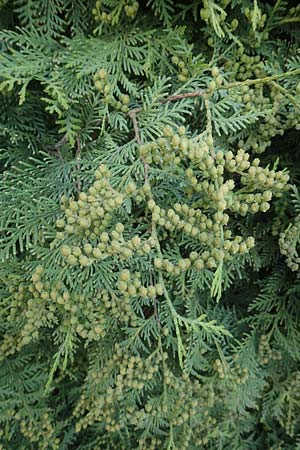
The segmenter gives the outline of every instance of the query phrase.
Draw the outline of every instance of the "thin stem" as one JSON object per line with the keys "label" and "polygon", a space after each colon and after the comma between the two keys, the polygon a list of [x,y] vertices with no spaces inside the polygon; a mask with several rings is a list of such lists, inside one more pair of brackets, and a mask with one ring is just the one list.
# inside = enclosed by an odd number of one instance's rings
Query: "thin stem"
{"label": "thin stem", "polygon": [[283,1],[281,0],[277,0],[276,3],[273,8],[269,17],[273,17],[275,14],[275,13],[279,7],[281,2]]}
{"label": "thin stem", "polygon": [[163,388],[162,397],[164,405],[168,406],[167,405],[167,386],[165,382],[165,374],[166,374],[168,369],[164,357],[164,353],[162,345],[161,336],[159,332],[158,337],[158,348],[161,354],[162,360],[163,379]]}
{"label": "thin stem", "polygon": [[[76,142],[77,146],[75,158],[76,160],[76,167],[79,172],[80,172],[81,169],[80,160],[82,148],[81,144],[80,139],[81,138],[77,137]],[[76,183],[78,191],[81,191],[82,184],[81,183],[80,176],[77,176],[77,180]]]}
{"label": "thin stem", "polygon": [[[165,284],[163,276],[161,272],[159,272],[159,281],[163,287],[164,295],[173,318],[177,338],[178,350],[178,355],[180,367],[183,368],[183,357],[184,349],[181,337],[180,330],[179,326],[180,320],[185,319],[179,315],[176,311],[174,307]],[[156,228],[156,224],[152,221],[152,235],[155,240],[156,244],[156,249],[159,255],[162,257],[162,254],[157,234]]]}
{"label": "thin stem", "polygon": [[[216,297],[218,302],[220,300],[222,292],[222,285],[223,263],[223,258],[219,263],[218,267],[214,275],[211,288],[211,296]],[[209,99],[208,95],[204,95],[204,102],[206,110],[207,129],[209,136],[213,143],[213,134],[212,117],[209,103]],[[221,240],[221,247],[223,250],[224,240],[224,234],[223,225],[220,224]],[[218,179],[215,179],[215,187],[217,191],[221,188],[220,187]],[[211,148],[212,155],[215,159],[215,152],[212,143],[212,150]]]}
{"label": "thin stem", "polygon": [[278,26],[279,25],[289,23],[295,23],[300,22],[300,17],[289,17],[291,18],[286,18],[279,21],[274,24],[274,26]]}
{"label": "thin stem", "polygon": [[58,157],[58,159],[63,160],[62,153],[61,155],[61,150],[60,150],[62,146],[68,142],[67,136],[65,134],[62,138],[51,147],[48,147],[47,150],[56,153]]}
{"label": "thin stem", "polygon": [[281,92],[293,103],[297,110],[298,109],[300,108],[300,104],[297,102],[293,96],[289,94],[288,90],[284,88],[280,85],[274,81],[271,83]]}
{"label": "thin stem", "polygon": [[159,318],[157,304],[157,300],[156,295],[153,300],[154,315],[159,328],[161,327],[161,323]]}
{"label": "thin stem", "polygon": [[160,103],[164,104],[170,101],[176,101],[181,99],[197,97],[202,97],[205,92],[203,89],[202,91],[198,91],[187,93],[179,94],[175,94],[170,96],[165,99],[160,100]]}
{"label": "thin stem", "polygon": [[212,119],[211,112],[209,104],[209,100],[208,95],[204,95],[204,102],[206,110],[207,127],[206,129],[208,133],[210,138],[212,138]]}
{"label": "thin stem", "polygon": [[141,139],[140,137],[138,124],[136,116],[137,110],[132,110],[128,113],[132,121],[135,134],[135,138],[138,144],[138,145],[142,145]]}
{"label": "thin stem", "polygon": [[[135,135],[136,142],[137,142],[140,147],[142,144],[136,115],[137,114],[137,110],[136,109],[135,110],[131,110],[128,114],[132,121]],[[143,158],[141,158],[143,162],[144,168],[144,179],[146,183],[148,179],[148,174],[149,166]]]}
{"label": "thin stem", "polygon": [[[190,98],[200,97],[204,95],[205,91],[203,89],[202,91],[198,91],[185,93],[179,94],[173,94],[163,99],[157,100],[161,104],[165,104],[172,101],[175,101],[183,99]],[[132,113],[136,114],[142,111],[144,107],[138,107],[129,111],[128,115],[131,116]]]}
{"label": "thin stem", "polygon": [[232,82],[218,88],[216,89],[229,89],[237,87],[246,85],[248,86],[258,84],[263,84],[268,83],[274,80],[300,74],[300,69],[295,69],[297,70],[288,71],[280,74],[276,74],[271,76],[267,76],[262,78],[253,79],[249,79],[242,81]]}
{"label": "thin stem", "polygon": [[173,428],[171,424],[170,425],[169,438],[167,450],[171,450],[174,449],[174,445]]}

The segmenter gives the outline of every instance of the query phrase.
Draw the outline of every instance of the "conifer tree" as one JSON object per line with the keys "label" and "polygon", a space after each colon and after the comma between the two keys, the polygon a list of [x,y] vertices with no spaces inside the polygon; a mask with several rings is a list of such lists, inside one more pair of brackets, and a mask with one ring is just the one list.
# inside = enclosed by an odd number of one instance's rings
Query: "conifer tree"
{"label": "conifer tree", "polygon": [[1,174],[0,189],[0,450],[122,449],[127,450],[300,450],[300,225],[300,147],[300,6],[297,1],[223,0],[184,1],[162,0],[1,0],[0,5],[0,94],[1,98],[0,155]]}

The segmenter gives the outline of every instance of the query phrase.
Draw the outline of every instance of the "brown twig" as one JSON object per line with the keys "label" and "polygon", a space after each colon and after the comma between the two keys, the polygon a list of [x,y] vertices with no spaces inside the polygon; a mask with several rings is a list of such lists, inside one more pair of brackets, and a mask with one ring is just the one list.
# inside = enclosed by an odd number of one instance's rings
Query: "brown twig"
{"label": "brown twig", "polygon": [[134,129],[135,134],[135,138],[139,146],[140,145],[142,144],[139,132],[139,129],[137,121],[136,114],[138,112],[136,108],[135,110],[131,110],[128,114],[132,121]]}
{"label": "brown twig", "polygon": [[194,91],[196,92],[191,92],[187,93],[170,95],[170,96],[164,99],[160,100],[160,103],[164,104],[165,103],[172,101],[176,101],[182,99],[188,98],[201,97],[206,92],[204,91]]}
{"label": "brown twig", "polygon": [[[132,121],[135,135],[135,138],[139,146],[143,145],[142,144],[141,138],[140,136],[138,124],[136,115],[137,113],[137,111],[135,110],[131,110],[128,114]],[[149,166],[147,162],[142,159],[144,167],[144,177],[146,183],[148,179],[148,172]]]}
{"label": "brown twig", "polygon": [[59,159],[62,160],[63,160],[63,158],[60,150],[63,145],[67,143],[67,138],[65,134],[59,141],[52,146],[47,147],[47,150],[52,152],[56,153]]}
{"label": "brown twig", "polygon": [[[183,99],[190,98],[201,97],[205,93],[204,89],[203,91],[187,92],[189,93],[175,94],[171,95],[163,99],[158,100],[159,103],[162,104]],[[142,107],[138,107],[129,111],[128,115],[131,117],[132,113],[136,114],[142,111],[143,109]]]}
{"label": "brown twig", "polygon": [[[175,101],[187,98],[193,98],[202,96],[205,92],[206,91],[197,91],[193,92],[178,94],[174,94],[167,97],[158,101],[160,104],[164,104],[173,101]],[[137,119],[137,113],[141,112],[143,109],[142,107],[138,107],[129,111],[128,114],[132,121],[135,135],[135,138],[139,146],[142,145]],[[143,163],[145,172],[145,181],[147,181],[148,177],[148,173],[149,165],[143,159]]]}

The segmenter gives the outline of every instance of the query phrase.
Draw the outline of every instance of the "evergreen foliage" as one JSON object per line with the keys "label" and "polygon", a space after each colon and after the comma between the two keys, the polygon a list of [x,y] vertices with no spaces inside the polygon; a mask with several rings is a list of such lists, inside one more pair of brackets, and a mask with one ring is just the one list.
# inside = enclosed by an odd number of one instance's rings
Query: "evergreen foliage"
{"label": "evergreen foliage", "polygon": [[207,450],[300,450],[300,213],[300,46],[300,5],[295,1],[208,0],[179,2],[171,0],[2,0],[0,22],[1,57],[0,62],[0,167],[0,230],[0,450],[70,449]]}

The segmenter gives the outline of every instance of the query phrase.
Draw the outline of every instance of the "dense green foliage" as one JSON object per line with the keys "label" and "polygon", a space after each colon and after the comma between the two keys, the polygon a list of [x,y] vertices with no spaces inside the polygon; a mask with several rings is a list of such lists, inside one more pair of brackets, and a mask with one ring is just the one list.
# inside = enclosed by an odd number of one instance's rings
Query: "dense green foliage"
{"label": "dense green foliage", "polygon": [[297,1],[219,0],[190,1],[156,0],[143,1],[123,0],[1,0],[1,22],[0,97],[1,232],[0,243],[0,450],[40,449],[291,450],[300,449],[300,191],[300,8]]}

